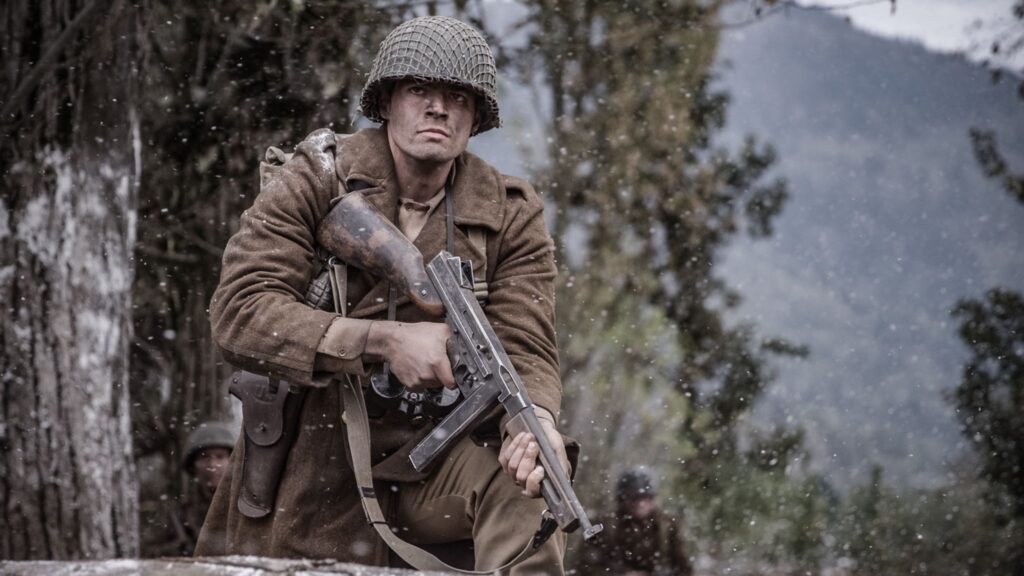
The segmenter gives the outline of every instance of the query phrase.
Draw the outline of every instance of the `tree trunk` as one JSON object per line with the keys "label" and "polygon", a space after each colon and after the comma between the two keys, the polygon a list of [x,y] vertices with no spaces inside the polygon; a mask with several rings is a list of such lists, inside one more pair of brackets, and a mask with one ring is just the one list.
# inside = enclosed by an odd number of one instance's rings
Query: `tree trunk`
{"label": "tree trunk", "polygon": [[131,300],[140,137],[134,105],[138,51],[134,49],[137,15],[118,2],[55,0],[22,0],[5,3],[0,34],[6,55],[0,92],[4,97],[0,151],[4,192],[0,202],[0,298],[8,306],[0,325],[0,460],[0,557],[11,559],[66,559],[135,556],[138,550],[137,488],[129,419],[128,356],[132,333]]}

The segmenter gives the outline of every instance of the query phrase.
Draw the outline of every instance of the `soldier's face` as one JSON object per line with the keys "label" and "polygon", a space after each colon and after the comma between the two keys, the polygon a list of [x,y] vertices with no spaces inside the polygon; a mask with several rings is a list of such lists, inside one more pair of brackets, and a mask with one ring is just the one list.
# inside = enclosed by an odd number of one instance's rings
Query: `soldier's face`
{"label": "soldier's face", "polygon": [[203,449],[196,457],[195,462],[196,478],[201,485],[212,493],[215,491],[225,473],[230,461],[231,452],[227,449],[218,447]]}
{"label": "soldier's face", "polygon": [[654,512],[655,508],[654,498],[648,497],[641,497],[633,499],[628,502],[628,509],[631,516],[638,519],[644,519],[648,517]]}
{"label": "soldier's face", "polygon": [[415,162],[444,163],[457,157],[465,150],[474,126],[476,107],[475,96],[471,91],[446,84],[408,80],[400,80],[394,86],[383,112],[393,153],[402,155]]}

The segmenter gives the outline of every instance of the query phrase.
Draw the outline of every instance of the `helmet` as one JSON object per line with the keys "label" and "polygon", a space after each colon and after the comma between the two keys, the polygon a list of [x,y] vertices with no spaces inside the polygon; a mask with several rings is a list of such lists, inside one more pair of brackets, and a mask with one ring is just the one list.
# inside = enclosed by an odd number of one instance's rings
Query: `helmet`
{"label": "helmet", "polygon": [[194,473],[195,458],[205,449],[219,447],[232,451],[235,444],[236,432],[228,423],[211,421],[202,423],[188,435],[185,453],[182,464],[189,473]]}
{"label": "helmet", "polygon": [[395,28],[382,42],[360,99],[360,110],[369,119],[382,123],[379,104],[382,85],[386,82],[406,78],[413,78],[454,84],[471,90],[478,95],[478,117],[480,121],[473,135],[500,126],[499,110],[496,97],[496,67],[494,58],[486,41],[476,29],[454,18],[439,16],[426,16],[410,20]]}
{"label": "helmet", "polygon": [[633,500],[645,497],[654,497],[655,493],[655,489],[654,484],[649,474],[645,471],[641,469],[635,469],[623,473],[619,478],[616,488],[616,496],[618,500]]}

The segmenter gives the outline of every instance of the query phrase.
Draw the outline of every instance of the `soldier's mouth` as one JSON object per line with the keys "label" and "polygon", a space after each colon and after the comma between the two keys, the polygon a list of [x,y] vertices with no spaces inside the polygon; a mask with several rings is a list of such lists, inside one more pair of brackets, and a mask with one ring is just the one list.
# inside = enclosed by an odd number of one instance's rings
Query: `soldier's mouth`
{"label": "soldier's mouth", "polygon": [[449,137],[449,134],[445,131],[439,128],[429,128],[421,130],[420,129],[420,133],[433,134],[442,135],[440,136]]}

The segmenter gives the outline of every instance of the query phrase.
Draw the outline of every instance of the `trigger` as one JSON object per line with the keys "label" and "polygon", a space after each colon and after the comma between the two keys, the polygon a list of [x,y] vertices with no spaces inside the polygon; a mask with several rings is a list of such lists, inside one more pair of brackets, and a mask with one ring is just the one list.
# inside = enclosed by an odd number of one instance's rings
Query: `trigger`
{"label": "trigger", "polygon": [[457,385],[463,396],[467,396],[472,389],[468,382],[470,376],[467,368],[465,364],[458,364],[453,366],[453,373]]}

